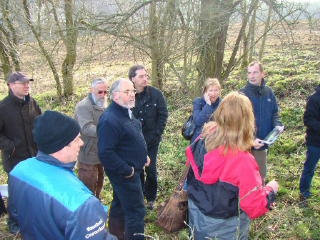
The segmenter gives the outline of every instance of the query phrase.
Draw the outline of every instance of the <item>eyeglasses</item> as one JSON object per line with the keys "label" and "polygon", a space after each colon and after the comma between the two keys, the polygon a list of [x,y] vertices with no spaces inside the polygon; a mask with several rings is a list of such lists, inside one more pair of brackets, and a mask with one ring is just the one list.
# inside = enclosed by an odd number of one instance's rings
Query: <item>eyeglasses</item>
{"label": "eyeglasses", "polygon": [[107,91],[98,91],[98,94],[103,94],[101,93],[107,94],[109,92]]}
{"label": "eyeglasses", "polygon": [[127,97],[130,93],[135,95],[136,94],[136,90],[134,89],[135,90],[131,90],[119,91],[117,92],[121,92],[127,95]]}
{"label": "eyeglasses", "polygon": [[149,78],[149,75],[147,74],[143,74],[145,75],[138,75],[135,77],[141,79],[145,78]]}

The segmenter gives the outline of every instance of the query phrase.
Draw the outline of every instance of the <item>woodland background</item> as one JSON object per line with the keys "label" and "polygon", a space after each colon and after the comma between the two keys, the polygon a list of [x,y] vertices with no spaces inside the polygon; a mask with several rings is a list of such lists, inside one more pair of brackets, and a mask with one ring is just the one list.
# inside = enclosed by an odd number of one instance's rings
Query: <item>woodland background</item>
{"label": "woodland background", "polygon": [[[188,143],[182,137],[179,130],[192,109],[192,99],[200,94],[200,89],[205,78],[210,77],[218,77],[223,85],[222,96],[232,90],[237,90],[246,84],[246,65],[253,60],[261,60],[266,68],[268,84],[275,92],[281,108],[281,117],[286,129],[278,141],[270,148],[268,168],[269,172],[268,179],[278,179],[281,185],[276,209],[265,216],[253,221],[249,239],[320,239],[320,190],[319,167],[315,174],[312,190],[313,194],[308,208],[300,208],[298,185],[306,150],[304,140],[305,130],[302,119],[306,100],[320,82],[320,3],[301,4],[291,1],[267,0],[152,0],[148,1],[138,0],[60,0],[22,0],[16,1],[0,0],[0,53],[1,69],[0,99],[6,96],[8,91],[5,80],[11,71],[22,70],[36,80],[32,84],[32,95],[39,103],[43,111],[50,109],[60,111],[72,116],[75,104],[87,94],[89,85],[94,77],[105,77],[112,82],[120,77],[126,77],[129,68],[133,63],[145,64],[149,70],[151,84],[161,89],[167,98],[169,113],[169,118],[160,148],[159,159],[159,199],[156,205],[159,209],[161,202],[167,199],[174,188],[183,169],[185,161],[184,150]],[[172,234],[167,234],[155,224],[157,210],[148,212],[146,219],[146,234],[152,239],[192,239],[185,230]],[[7,233],[5,216],[0,219],[0,239],[21,239]],[[102,201],[106,204],[110,203],[112,196],[112,189],[106,180]],[[7,183],[6,175],[0,168],[0,183]]]}

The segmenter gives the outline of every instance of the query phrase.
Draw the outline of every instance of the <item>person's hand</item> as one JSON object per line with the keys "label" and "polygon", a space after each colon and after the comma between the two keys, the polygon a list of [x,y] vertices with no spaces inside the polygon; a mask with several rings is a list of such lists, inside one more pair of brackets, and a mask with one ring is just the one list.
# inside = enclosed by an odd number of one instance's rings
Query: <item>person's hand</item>
{"label": "person's hand", "polygon": [[147,167],[150,165],[151,161],[148,155],[147,157],[147,161],[144,166]]}
{"label": "person's hand", "polygon": [[258,138],[257,137],[254,141],[253,146],[255,149],[258,149],[264,146],[264,144],[262,140]]}
{"label": "person's hand", "polygon": [[273,190],[276,194],[277,193],[279,189],[279,185],[277,181],[273,180],[269,182],[266,184],[266,186],[270,186]]}
{"label": "person's hand", "polygon": [[205,92],[204,95],[204,99],[206,103],[206,104],[211,105],[211,101],[209,96],[207,92]]}

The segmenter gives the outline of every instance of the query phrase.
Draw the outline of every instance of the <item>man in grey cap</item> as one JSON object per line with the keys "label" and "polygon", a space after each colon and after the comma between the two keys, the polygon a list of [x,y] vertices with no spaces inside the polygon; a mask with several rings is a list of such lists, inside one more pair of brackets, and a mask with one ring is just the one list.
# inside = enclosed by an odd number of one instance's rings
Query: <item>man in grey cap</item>
{"label": "man in grey cap", "polygon": [[[9,94],[0,103],[0,146],[2,162],[4,170],[7,174],[21,161],[28,158],[36,155],[37,148],[32,136],[32,131],[34,119],[42,113],[36,101],[30,97],[29,90],[30,92],[30,83],[33,79],[20,72],[12,72],[7,81],[9,89]],[[17,225],[12,220],[10,216],[9,217],[8,225],[10,233],[16,233],[18,229]]]}

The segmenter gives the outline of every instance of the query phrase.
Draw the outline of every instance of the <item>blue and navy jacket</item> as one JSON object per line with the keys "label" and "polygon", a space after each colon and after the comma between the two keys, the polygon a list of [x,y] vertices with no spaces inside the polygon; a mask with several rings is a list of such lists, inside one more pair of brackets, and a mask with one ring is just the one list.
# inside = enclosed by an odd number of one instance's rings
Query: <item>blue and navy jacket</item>
{"label": "blue and navy jacket", "polygon": [[104,167],[106,174],[113,174],[123,176],[129,176],[132,172],[132,166],[136,171],[141,171],[147,161],[147,146],[142,131],[141,123],[132,115],[130,119],[128,109],[123,107],[112,101],[112,102],[101,116],[97,127],[98,143],[98,152],[100,160]]}
{"label": "blue and navy jacket", "polygon": [[217,108],[220,102],[220,98],[218,98],[215,102],[210,105],[206,104],[206,103],[203,97],[198,97],[194,99],[193,104],[193,120],[195,124],[196,128],[191,140],[191,143],[199,136],[205,123],[209,121],[212,115]]}
{"label": "blue and navy jacket", "polygon": [[28,240],[63,240],[67,239],[71,240],[83,240],[81,239],[97,240],[114,239],[106,230],[105,225],[107,218],[107,214],[103,206],[97,198],[93,196],[92,192],[78,179],[72,170],[74,163],[62,163],[53,157],[49,155],[39,152],[36,157],[28,159],[19,163],[9,174],[9,211],[11,215],[18,223],[23,239]]}
{"label": "blue and navy jacket", "polygon": [[[248,82],[246,86],[239,91],[243,93],[250,99],[253,106],[254,113],[256,126],[256,137],[263,140],[274,127],[283,125],[280,120],[279,115],[279,111],[277,101],[274,93],[271,88],[265,85],[265,80],[263,79],[260,86],[255,85]],[[266,145],[257,150],[263,150],[267,148],[267,145]]]}

